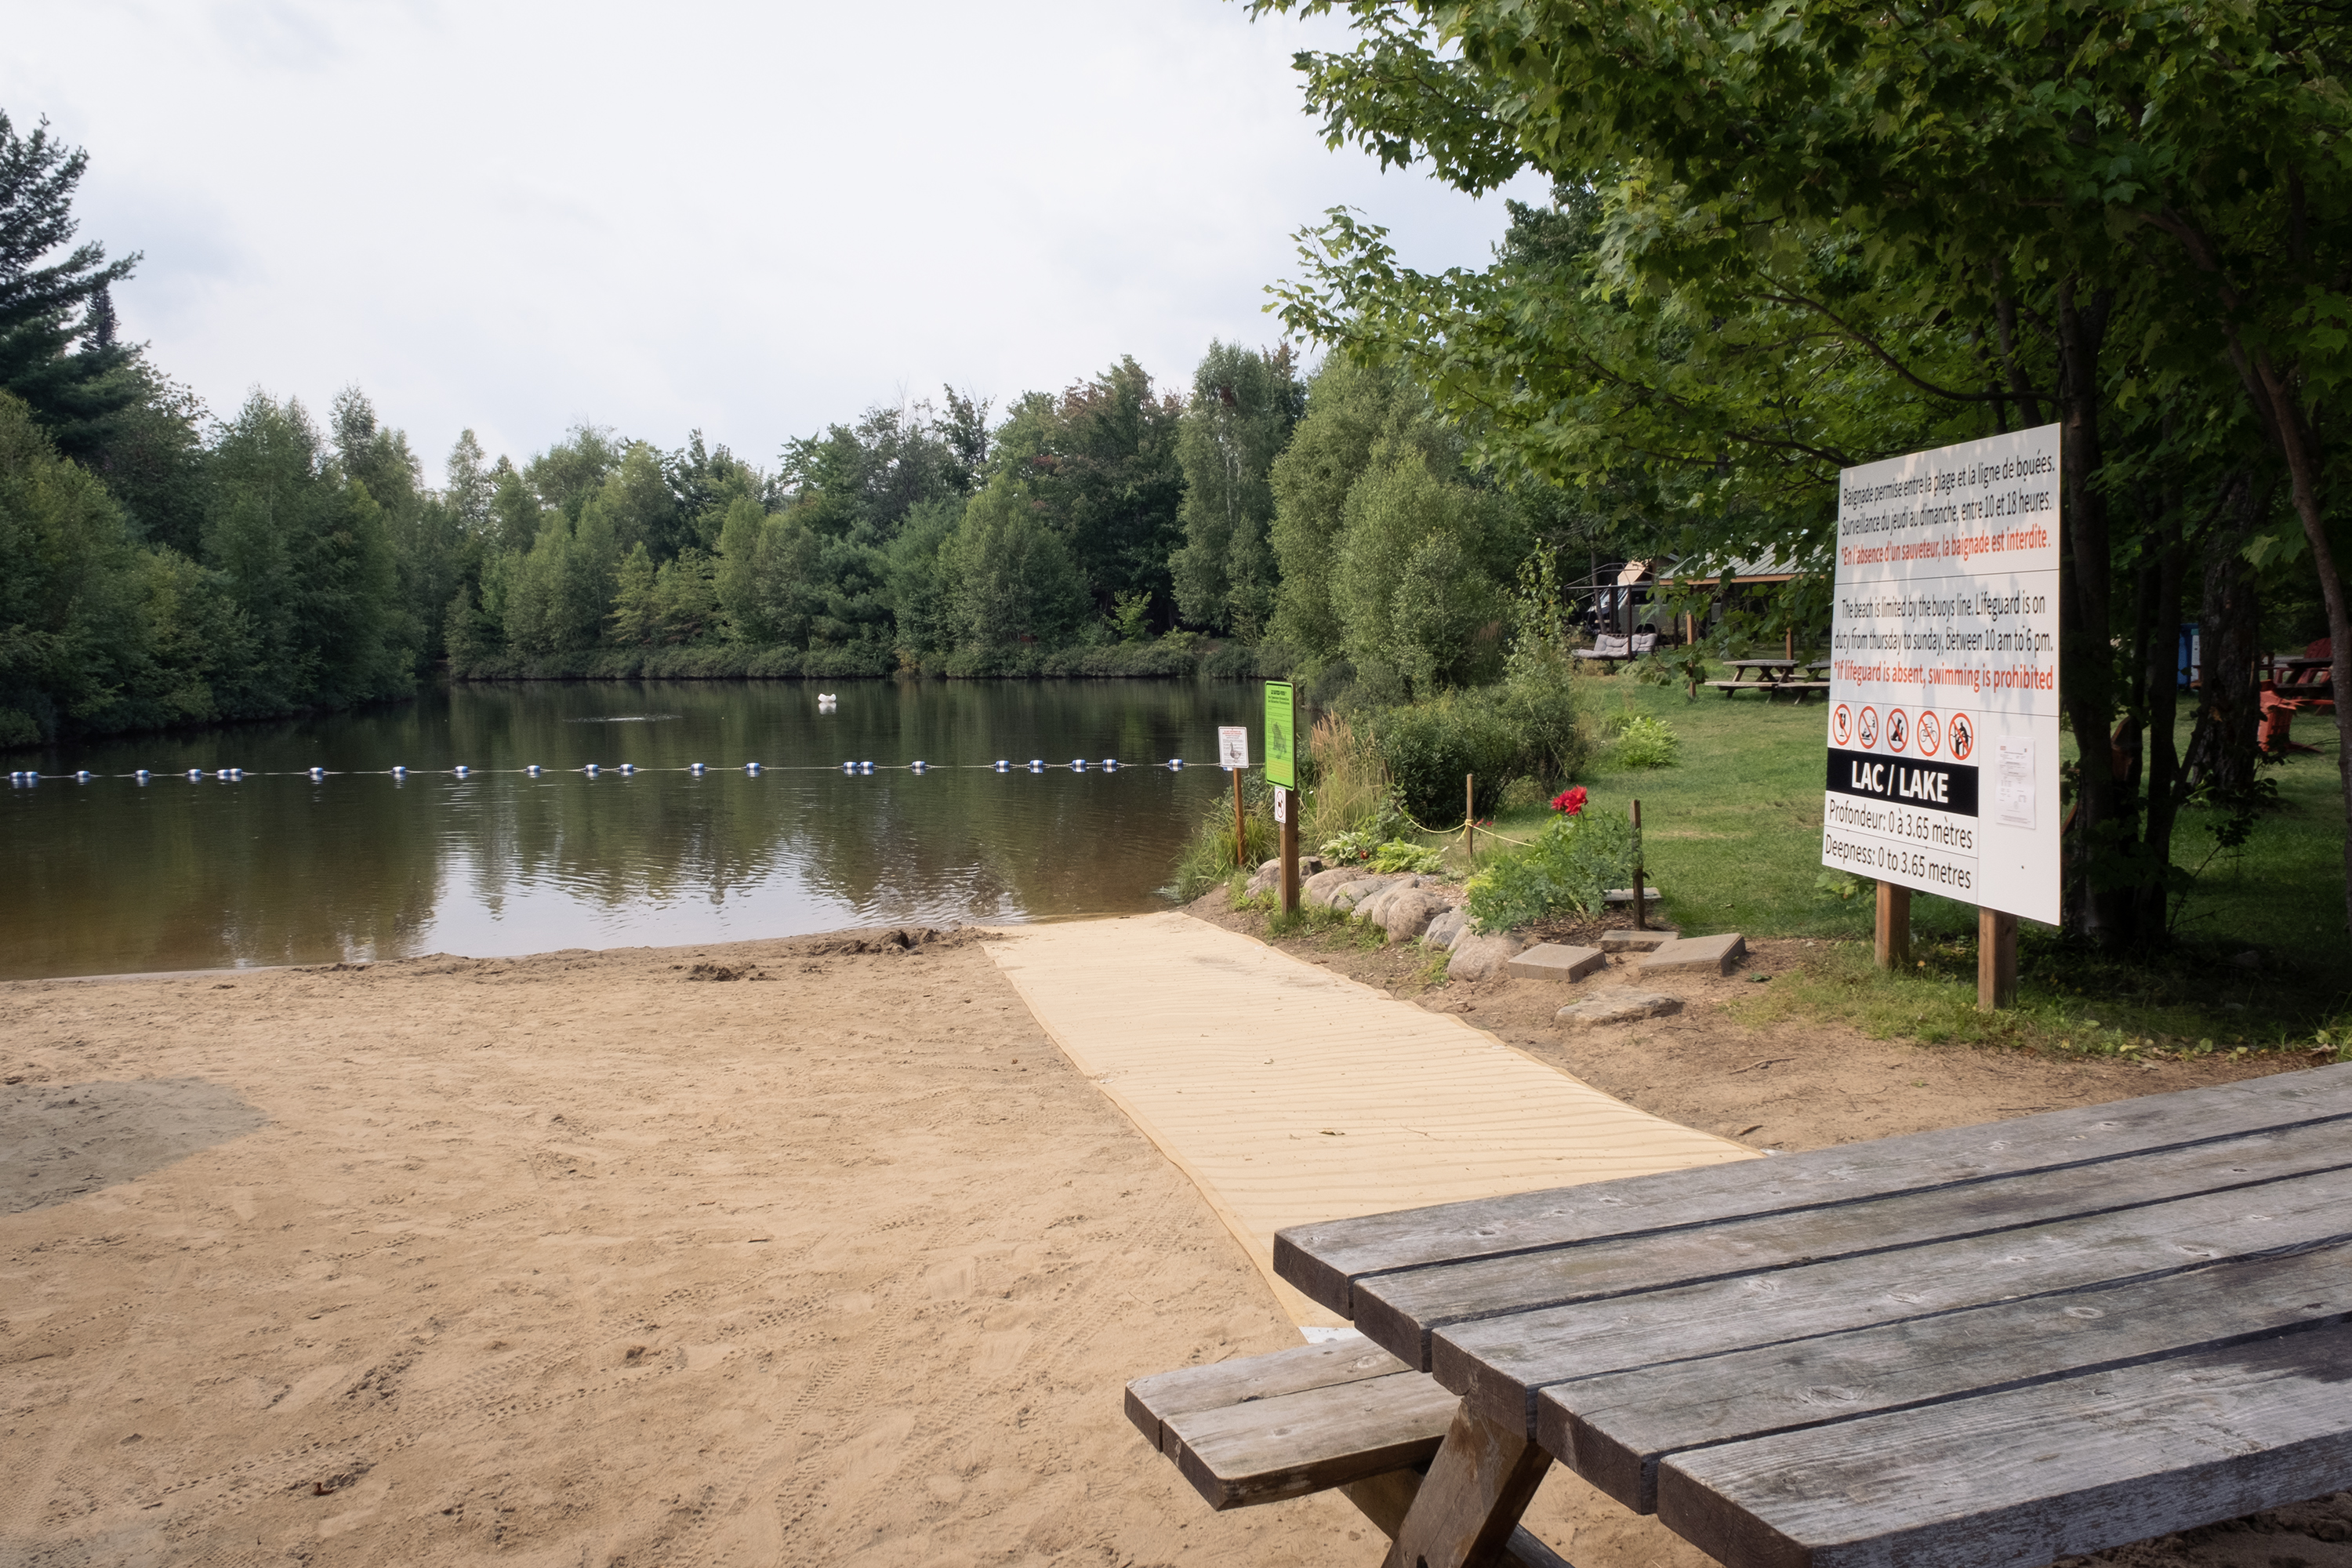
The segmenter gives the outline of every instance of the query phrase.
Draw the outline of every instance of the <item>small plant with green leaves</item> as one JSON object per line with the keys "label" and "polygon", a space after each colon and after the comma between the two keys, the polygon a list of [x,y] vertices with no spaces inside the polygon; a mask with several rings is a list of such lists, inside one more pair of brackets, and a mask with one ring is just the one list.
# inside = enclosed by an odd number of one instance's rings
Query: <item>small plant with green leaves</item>
{"label": "small plant with green leaves", "polygon": [[1485,933],[1510,930],[1571,910],[1587,916],[1601,909],[1607,889],[1626,884],[1639,860],[1639,842],[1628,821],[1613,813],[1592,815],[1580,811],[1557,815],[1528,848],[1496,859],[1468,881],[1465,907],[1475,929]]}
{"label": "small plant with green leaves", "polygon": [[1424,875],[1436,873],[1442,866],[1442,853],[1439,849],[1403,840],[1392,840],[1380,846],[1373,852],[1369,862],[1370,870],[1381,873],[1409,872]]}
{"label": "small plant with green leaves", "polygon": [[1637,769],[1655,769],[1674,766],[1678,763],[1679,740],[1673,729],[1659,719],[1638,715],[1623,724],[1615,747],[1621,765]]}

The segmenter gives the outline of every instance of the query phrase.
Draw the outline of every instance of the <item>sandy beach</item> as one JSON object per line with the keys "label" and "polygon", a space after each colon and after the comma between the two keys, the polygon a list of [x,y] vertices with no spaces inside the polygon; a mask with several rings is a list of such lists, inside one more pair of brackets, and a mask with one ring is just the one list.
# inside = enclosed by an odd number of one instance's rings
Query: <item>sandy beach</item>
{"label": "sandy beach", "polygon": [[[1373,1563],[1377,1534],[1335,1496],[1216,1516],[1125,1424],[1118,1390],[1131,1376],[1298,1343],[1298,1331],[1203,1197],[1048,1040],[971,931],[925,942],[847,938],[0,987],[0,1563]],[[1674,1027],[1565,1045],[1522,1025],[1543,1000],[1504,983],[1425,997],[1644,1108],[1730,1137],[1784,1102],[1788,1124],[1749,1140],[1793,1148],[2182,1086],[2174,1075],[1773,1031],[1762,1039],[1696,1006]],[[1527,1522],[1583,1568],[1702,1568],[1706,1558],[1554,1470]],[[2124,1554],[2268,1568],[2352,1564],[2352,1510],[2333,1506]]]}

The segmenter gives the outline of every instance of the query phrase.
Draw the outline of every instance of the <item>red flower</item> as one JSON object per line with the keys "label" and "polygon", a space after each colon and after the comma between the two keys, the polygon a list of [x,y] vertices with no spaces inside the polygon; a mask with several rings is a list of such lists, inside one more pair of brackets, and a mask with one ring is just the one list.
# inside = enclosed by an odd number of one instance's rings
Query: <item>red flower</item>
{"label": "red flower", "polygon": [[1552,809],[1565,815],[1572,816],[1580,814],[1587,801],[1587,792],[1583,786],[1573,786],[1554,798],[1550,803]]}

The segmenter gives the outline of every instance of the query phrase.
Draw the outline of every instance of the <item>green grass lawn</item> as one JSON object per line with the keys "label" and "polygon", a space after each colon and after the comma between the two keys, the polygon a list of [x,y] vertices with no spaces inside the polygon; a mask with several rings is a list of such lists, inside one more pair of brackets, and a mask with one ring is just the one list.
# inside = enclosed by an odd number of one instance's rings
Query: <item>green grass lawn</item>
{"label": "green grass lawn", "polygon": [[[1662,890],[1667,920],[1687,930],[1822,941],[1821,961],[1775,984],[1759,1011],[1802,1007],[1853,1017],[1874,1032],[1929,1038],[2006,1039],[2074,1050],[2195,1050],[2341,1044],[2352,1021],[2352,962],[2344,928],[2342,799],[2333,757],[2335,732],[2325,715],[2300,718],[2297,736],[2324,752],[2296,755],[2275,770],[2280,803],[2241,853],[2216,857],[2206,812],[2189,809],[2175,837],[2175,862],[2196,876],[2168,952],[2151,961],[2109,962],[2032,922],[2021,922],[2021,1007],[1995,1019],[1975,1014],[1975,907],[1919,892],[1911,900],[1916,970],[1898,983],[1869,966],[1874,903],[1871,885],[1825,874],[1821,859],[1826,706],[1817,699],[1802,706],[1704,692],[1696,700],[1621,676],[1589,679],[1587,706],[1596,721],[1620,710],[1664,720],[1680,737],[1678,765],[1652,771],[1622,768],[1605,746],[1583,777],[1592,811],[1622,812],[1641,800],[1649,880]],[[1495,825],[1501,835],[1523,839],[1541,828],[1549,811],[1535,804],[1505,813]]]}

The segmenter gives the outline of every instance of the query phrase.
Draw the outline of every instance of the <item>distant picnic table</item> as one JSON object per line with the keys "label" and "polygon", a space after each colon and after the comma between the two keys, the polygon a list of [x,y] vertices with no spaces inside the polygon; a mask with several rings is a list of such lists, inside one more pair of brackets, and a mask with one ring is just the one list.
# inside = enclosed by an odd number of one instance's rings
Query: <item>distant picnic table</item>
{"label": "distant picnic table", "polygon": [[1618,664],[1652,652],[1656,648],[1659,638],[1655,632],[1629,635],[1604,634],[1597,637],[1591,648],[1575,650],[1574,657],[1579,660],[1605,663],[1612,674]]}
{"label": "distant picnic table", "polygon": [[1730,679],[1709,680],[1706,685],[1721,690],[1727,699],[1744,690],[1762,693],[1768,701],[1780,693],[1793,693],[1801,703],[1812,691],[1828,691],[1830,682],[1811,677],[1811,672],[1828,668],[1831,660],[1780,658],[1727,660],[1724,667],[1736,672]]}
{"label": "distant picnic table", "polygon": [[2323,651],[2329,647],[2326,638],[2313,643],[2303,657],[2273,657],[2269,676],[2259,695],[2263,715],[2260,742],[2263,750],[2275,752],[2289,750],[2312,752],[2317,749],[2291,741],[2291,723],[2295,713],[2307,710],[2333,711],[2332,657]]}
{"label": "distant picnic table", "polygon": [[1286,1229],[1276,1237],[1276,1272],[1369,1338],[1183,1369],[1128,1385],[1129,1417],[1219,1509],[1339,1488],[1393,1540],[1389,1563],[1559,1564],[1517,1521],[1555,1458],[1633,1510],[1647,1512],[1729,1568],[2024,1568],[2296,1501],[2352,1485],[2352,1063],[1973,1127]]}

